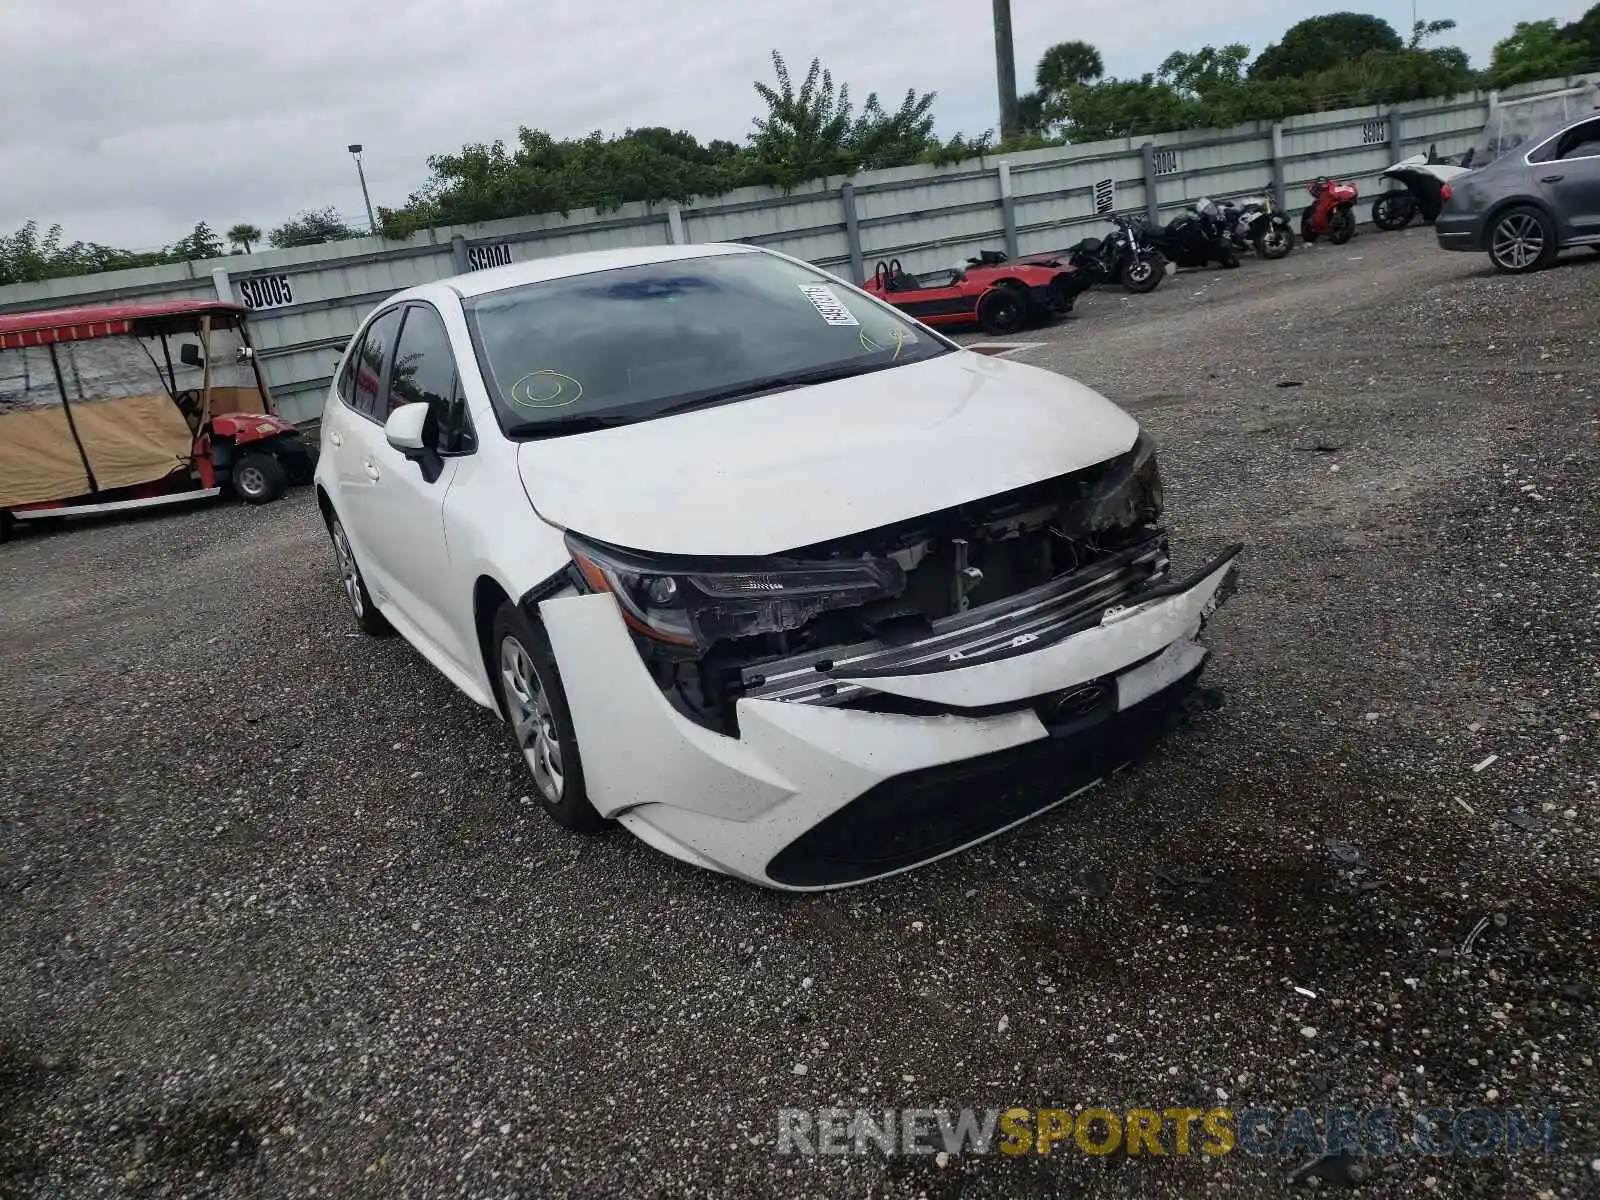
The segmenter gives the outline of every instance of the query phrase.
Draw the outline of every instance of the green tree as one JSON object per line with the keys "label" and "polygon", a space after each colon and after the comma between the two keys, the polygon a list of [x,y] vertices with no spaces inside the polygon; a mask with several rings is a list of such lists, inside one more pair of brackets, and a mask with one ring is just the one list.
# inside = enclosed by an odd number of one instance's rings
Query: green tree
{"label": "green tree", "polygon": [[332,206],[321,209],[304,211],[270,232],[267,237],[271,245],[278,248],[300,247],[359,237],[361,233],[349,226]]}
{"label": "green tree", "polygon": [[1035,72],[1035,89],[1018,98],[1018,128],[1026,133],[1040,134],[1048,127],[1052,108],[1059,108],[1063,98],[1071,88],[1091,83],[1104,75],[1103,60],[1097,48],[1079,39],[1059,43],[1048,48],[1041,57]]}
{"label": "green tree", "polygon": [[1561,77],[1582,70],[1588,57],[1583,44],[1564,36],[1564,31],[1553,18],[1535,22],[1517,22],[1512,34],[1494,45],[1487,77],[1491,87],[1502,88],[1524,82]]}
{"label": "green tree", "polygon": [[167,262],[197,261],[221,257],[226,252],[223,244],[206,222],[200,221],[191,232],[166,251]]}
{"label": "green tree", "polygon": [[263,237],[261,230],[252,224],[240,223],[229,228],[226,234],[229,243],[241,248],[244,254],[251,254],[252,246],[260,243]]}
{"label": "green tree", "polygon": [[869,95],[859,114],[855,112],[847,84],[836,86],[831,74],[814,58],[800,87],[795,88],[781,53],[772,51],[777,87],[756,80],[754,87],[768,107],[766,115],[755,118],[748,142],[751,153],[748,175],[751,181],[791,188],[804,180],[914,163],[935,143],[932,137],[934,92],[920,95],[910,88],[893,114],[883,109],[875,92]]}
{"label": "green tree", "polygon": [[1562,30],[1563,40],[1575,45],[1582,51],[1586,64],[1600,65],[1600,2],[1590,8],[1577,21],[1567,24]]}
{"label": "green tree", "polygon": [[1252,65],[1250,74],[1253,79],[1265,80],[1299,78],[1330,68],[1372,52],[1396,52],[1404,48],[1401,37],[1388,22],[1374,16],[1349,12],[1339,12],[1305,19],[1290,27],[1279,42],[1268,46]]}

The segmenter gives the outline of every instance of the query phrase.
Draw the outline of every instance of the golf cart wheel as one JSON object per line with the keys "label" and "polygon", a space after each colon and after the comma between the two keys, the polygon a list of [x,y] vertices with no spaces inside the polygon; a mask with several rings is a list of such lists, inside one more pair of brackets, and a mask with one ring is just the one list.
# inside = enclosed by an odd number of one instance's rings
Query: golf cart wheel
{"label": "golf cart wheel", "polygon": [[261,453],[248,453],[237,460],[233,466],[231,477],[232,488],[240,498],[253,505],[265,504],[281,498],[288,489],[288,473],[282,463],[273,455]]}
{"label": "golf cart wheel", "polygon": [[506,602],[495,616],[492,640],[492,668],[495,691],[518,748],[524,758],[541,806],[556,823],[575,832],[597,832],[605,823],[588,799],[577,739],[554,655],[545,632],[530,621],[515,603]]}
{"label": "golf cart wheel", "polygon": [[1348,209],[1338,209],[1329,218],[1329,238],[1331,243],[1335,245],[1343,245],[1349,242],[1356,232],[1356,222],[1352,211]]}
{"label": "golf cart wheel", "polygon": [[1553,224],[1543,210],[1530,206],[1517,206],[1499,215],[1490,227],[1486,241],[1491,261],[1497,271],[1510,274],[1526,273],[1546,267],[1554,260],[1559,249]]}
{"label": "golf cart wheel", "polygon": [[1410,224],[1416,212],[1415,205],[1407,202],[1409,198],[1404,193],[1392,192],[1378,197],[1374,202],[1372,210],[1372,222],[1379,230],[1394,231],[1402,230]]}
{"label": "golf cart wheel", "polygon": [[344,593],[359,627],[363,632],[376,637],[386,636],[394,631],[376,607],[368,590],[341,521],[335,516],[329,520],[329,531],[334,545]]}
{"label": "golf cart wheel", "polygon": [[1136,258],[1131,259],[1124,263],[1120,273],[1119,281],[1126,290],[1138,294],[1146,294],[1158,287],[1164,276],[1165,265],[1159,256],[1146,250]]}
{"label": "golf cart wheel", "polygon": [[976,311],[977,320],[984,331],[991,335],[1005,335],[1017,332],[1026,324],[1028,312],[1026,297],[1016,288],[1001,285],[990,289],[979,300]]}

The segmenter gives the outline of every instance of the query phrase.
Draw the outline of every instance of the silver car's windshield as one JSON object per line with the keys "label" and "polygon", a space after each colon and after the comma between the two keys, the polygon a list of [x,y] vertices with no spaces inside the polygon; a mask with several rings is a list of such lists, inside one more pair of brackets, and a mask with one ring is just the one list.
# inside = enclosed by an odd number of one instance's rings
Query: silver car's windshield
{"label": "silver car's windshield", "polygon": [[1563,122],[1594,111],[1600,100],[1600,91],[1593,84],[1530,97],[1502,100],[1493,109],[1490,119],[1474,141],[1468,166],[1475,169],[1483,167],[1520,147],[1531,150],[1530,139],[1549,131]]}

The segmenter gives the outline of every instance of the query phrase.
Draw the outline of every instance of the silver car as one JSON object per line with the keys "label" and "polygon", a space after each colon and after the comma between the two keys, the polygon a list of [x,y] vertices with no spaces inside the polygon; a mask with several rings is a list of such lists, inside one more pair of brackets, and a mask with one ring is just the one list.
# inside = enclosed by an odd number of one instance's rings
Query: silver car
{"label": "silver car", "polygon": [[1563,248],[1586,246],[1600,250],[1600,112],[1590,106],[1544,128],[1506,148],[1485,165],[1454,177],[1444,188],[1444,205],[1434,225],[1439,245],[1448,250],[1486,251],[1496,269],[1511,274],[1546,268]]}

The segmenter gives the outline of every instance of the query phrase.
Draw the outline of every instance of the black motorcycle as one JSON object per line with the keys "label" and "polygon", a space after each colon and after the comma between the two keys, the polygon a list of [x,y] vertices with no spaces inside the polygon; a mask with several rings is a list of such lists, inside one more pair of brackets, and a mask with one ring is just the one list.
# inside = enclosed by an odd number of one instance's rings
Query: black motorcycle
{"label": "black motorcycle", "polygon": [[1220,211],[1212,201],[1203,197],[1196,205],[1157,231],[1142,230],[1143,243],[1180,269],[1204,267],[1214,262],[1225,268],[1236,268],[1241,264],[1237,254],[1229,243]]}
{"label": "black motorcycle", "polygon": [[1140,218],[1118,214],[1109,219],[1116,228],[1105,238],[1088,237],[1065,250],[1025,256],[1017,261],[1050,265],[1057,262],[1070,265],[1082,288],[1115,282],[1130,291],[1144,294],[1155,289],[1170,270],[1169,265],[1146,243]]}

